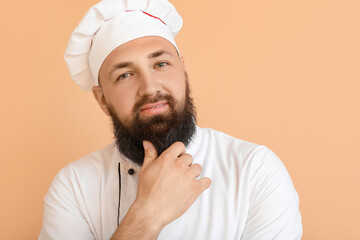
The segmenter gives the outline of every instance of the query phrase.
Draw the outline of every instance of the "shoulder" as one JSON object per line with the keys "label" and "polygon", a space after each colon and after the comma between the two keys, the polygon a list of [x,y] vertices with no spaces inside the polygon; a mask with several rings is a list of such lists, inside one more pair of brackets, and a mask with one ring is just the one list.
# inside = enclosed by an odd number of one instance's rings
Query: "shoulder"
{"label": "shoulder", "polygon": [[[95,229],[98,225],[98,218],[93,216],[98,216],[98,209],[101,192],[104,188],[104,184],[111,174],[109,170],[114,161],[112,156],[115,148],[114,144],[110,144],[105,147],[86,156],[69,164],[59,171],[53,180],[45,197],[43,225],[39,239],[68,239],[74,236],[83,236],[82,239],[94,239]],[[67,228],[70,231],[62,231]],[[69,233],[73,235],[69,238]]]}
{"label": "shoulder", "polygon": [[199,128],[199,132],[201,132],[202,140],[202,141],[206,142],[211,145],[216,146],[217,146],[221,149],[231,149],[235,151],[241,150],[242,151],[252,151],[260,146],[260,145],[251,142],[236,138],[223,132],[218,131],[210,128]]}
{"label": "shoulder", "polygon": [[211,158],[214,158],[216,164],[220,164],[229,168],[237,167],[237,170],[243,173],[246,171],[250,179],[264,179],[264,176],[269,175],[279,175],[280,173],[283,175],[288,176],[287,170],[282,162],[276,154],[266,146],[257,144],[239,139],[219,131],[207,128],[200,128],[201,142],[205,144],[206,146],[201,145],[200,149],[208,153],[209,156],[211,152]]}
{"label": "shoulder", "polygon": [[66,195],[70,195],[87,192],[94,192],[91,189],[99,188],[102,181],[101,180],[109,177],[109,175],[113,175],[110,171],[117,170],[116,165],[114,169],[114,167],[117,163],[114,159],[114,151],[116,151],[116,145],[112,143],[99,150],[93,152],[75,161],[70,163],[59,171],[53,180],[50,187],[46,197],[48,198],[53,195],[60,194]]}
{"label": "shoulder", "polygon": [[116,149],[115,143],[111,143],[104,147],[85,156],[77,160],[70,163],[62,169],[60,171],[58,175],[63,176],[68,176],[74,174],[74,173],[82,175],[88,175],[99,174],[107,169],[112,162],[113,154]]}
{"label": "shoulder", "polygon": [[[241,205],[241,199],[246,200],[242,203],[247,206],[247,218],[243,238],[248,239],[300,239],[302,233],[301,218],[299,210],[299,198],[286,168],[282,162],[274,152],[264,145],[260,145],[235,138],[224,133],[210,129],[201,129],[203,142],[206,142],[206,155],[205,168],[208,176],[213,179],[213,186],[211,190],[220,192],[224,189],[228,192],[234,192],[233,199]],[[230,195],[224,194],[228,199]]]}
{"label": "shoulder", "polygon": [[200,137],[197,138],[201,141],[201,150],[206,149],[207,152],[210,152],[218,157],[221,157],[222,163],[226,163],[226,162],[230,164],[234,161],[240,162],[242,166],[250,164],[250,162],[253,164],[269,159],[271,159],[267,161],[276,161],[277,157],[268,147],[251,142],[240,139],[219,131],[213,129],[207,128],[199,128],[198,130]]}
{"label": "shoulder", "polygon": [[266,146],[257,144],[236,138],[227,134],[212,129],[204,128],[199,130],[201,137],[201,142],[196,153],[196,156],[200,156],[201,161],[204,165],[212,168],[213,169],[224,169],[224,177],[238,176],[244,177],[253,183],[266,178],[265,176],[282,174],[284,177],[288,176],[287,170],[282,162],[276,154]]}

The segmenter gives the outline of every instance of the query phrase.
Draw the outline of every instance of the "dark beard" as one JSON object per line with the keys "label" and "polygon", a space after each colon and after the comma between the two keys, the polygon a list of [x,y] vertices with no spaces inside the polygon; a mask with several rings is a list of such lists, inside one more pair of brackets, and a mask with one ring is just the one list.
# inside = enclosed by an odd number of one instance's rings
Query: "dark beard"
{"label": "dark beard", "polygon": [[[116,115],[114,110],[110,107],[108,107],[111,116],[113,127],[114,136],[116,141],[117,148],[123,155],[131,160],[138,165],[142,166],[144,158],[143,140],[148,140],[154,145],[159,155],[175,142],[183,142],[187,146],[191,141],[196,129],[196,114],[192,99],[190,95],[190,90],[186,74],[186,88],[185,103],[180,105],[181,110],[175,108],[176,102],[174,98],[170,95],[159,94],[152,98],[145,96],[135,104],[134,109],[135,116],[133,123],[122,123]],[[146,120],[140,119],[139,114],[141,106],[147,103],[153,103],[161,100],[165,100],[168,102],[170,113],[165,115],[160,114]]]}

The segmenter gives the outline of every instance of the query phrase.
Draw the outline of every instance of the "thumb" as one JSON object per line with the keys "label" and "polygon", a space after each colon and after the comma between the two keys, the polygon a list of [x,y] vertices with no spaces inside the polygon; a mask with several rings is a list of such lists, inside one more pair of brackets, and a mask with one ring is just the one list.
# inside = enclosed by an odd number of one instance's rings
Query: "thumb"
{"label": "thumb", "polygon": [[143,143],[144,150],[145,154],[144,158],[143,167],[145,167],[153,162],[158,156],[157,151],[155,147],[150,141],[144,140]]}

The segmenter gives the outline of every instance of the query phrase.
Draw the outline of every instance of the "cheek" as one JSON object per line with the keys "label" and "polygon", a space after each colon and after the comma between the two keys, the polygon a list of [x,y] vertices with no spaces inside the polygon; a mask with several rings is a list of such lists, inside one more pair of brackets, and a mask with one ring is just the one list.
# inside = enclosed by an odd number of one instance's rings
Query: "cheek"
{"label": "cheek", "polygon": [[186,88],[186,84],[185,79],[178,79],[180,80],[176,83],[175,88],[175,96],[178,100],[179,101],[183,103],[185,102]]}
{"label": "cheek", "polygon": [[117,89],[113,94],[111,100],[111,104],[115,110],[117,115],[121,121],[122,120],[129,118],[132,114],[133,107],[135,102],[134,98],[135,98],[131,91],[121,91]]}
{"label": "cheek", "polygon": [[175,97],[179,100],[179,99],[183,98],[185,94],[186,84],[186,80],[184,74],[185,73],[178,72],[174,72],[167,77],[167,85],[172,94]]}

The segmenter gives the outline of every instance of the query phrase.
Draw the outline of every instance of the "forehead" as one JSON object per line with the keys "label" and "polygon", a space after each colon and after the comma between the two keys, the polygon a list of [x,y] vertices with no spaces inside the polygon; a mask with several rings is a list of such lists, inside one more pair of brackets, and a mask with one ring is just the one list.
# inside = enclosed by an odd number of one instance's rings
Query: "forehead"
{"label": "forehead", "polygon": [[151,53],[157,51],[161,49],[170,52],[174,57],[178,55],[177,51],[175,47],[172,43],[165,39],[161,37],[155,36],[147,36],[132,40],[121,45],[112,51],[103,62],[103,65],[109,62],[118,61],[128,61],[138,57],[147,57]]}

